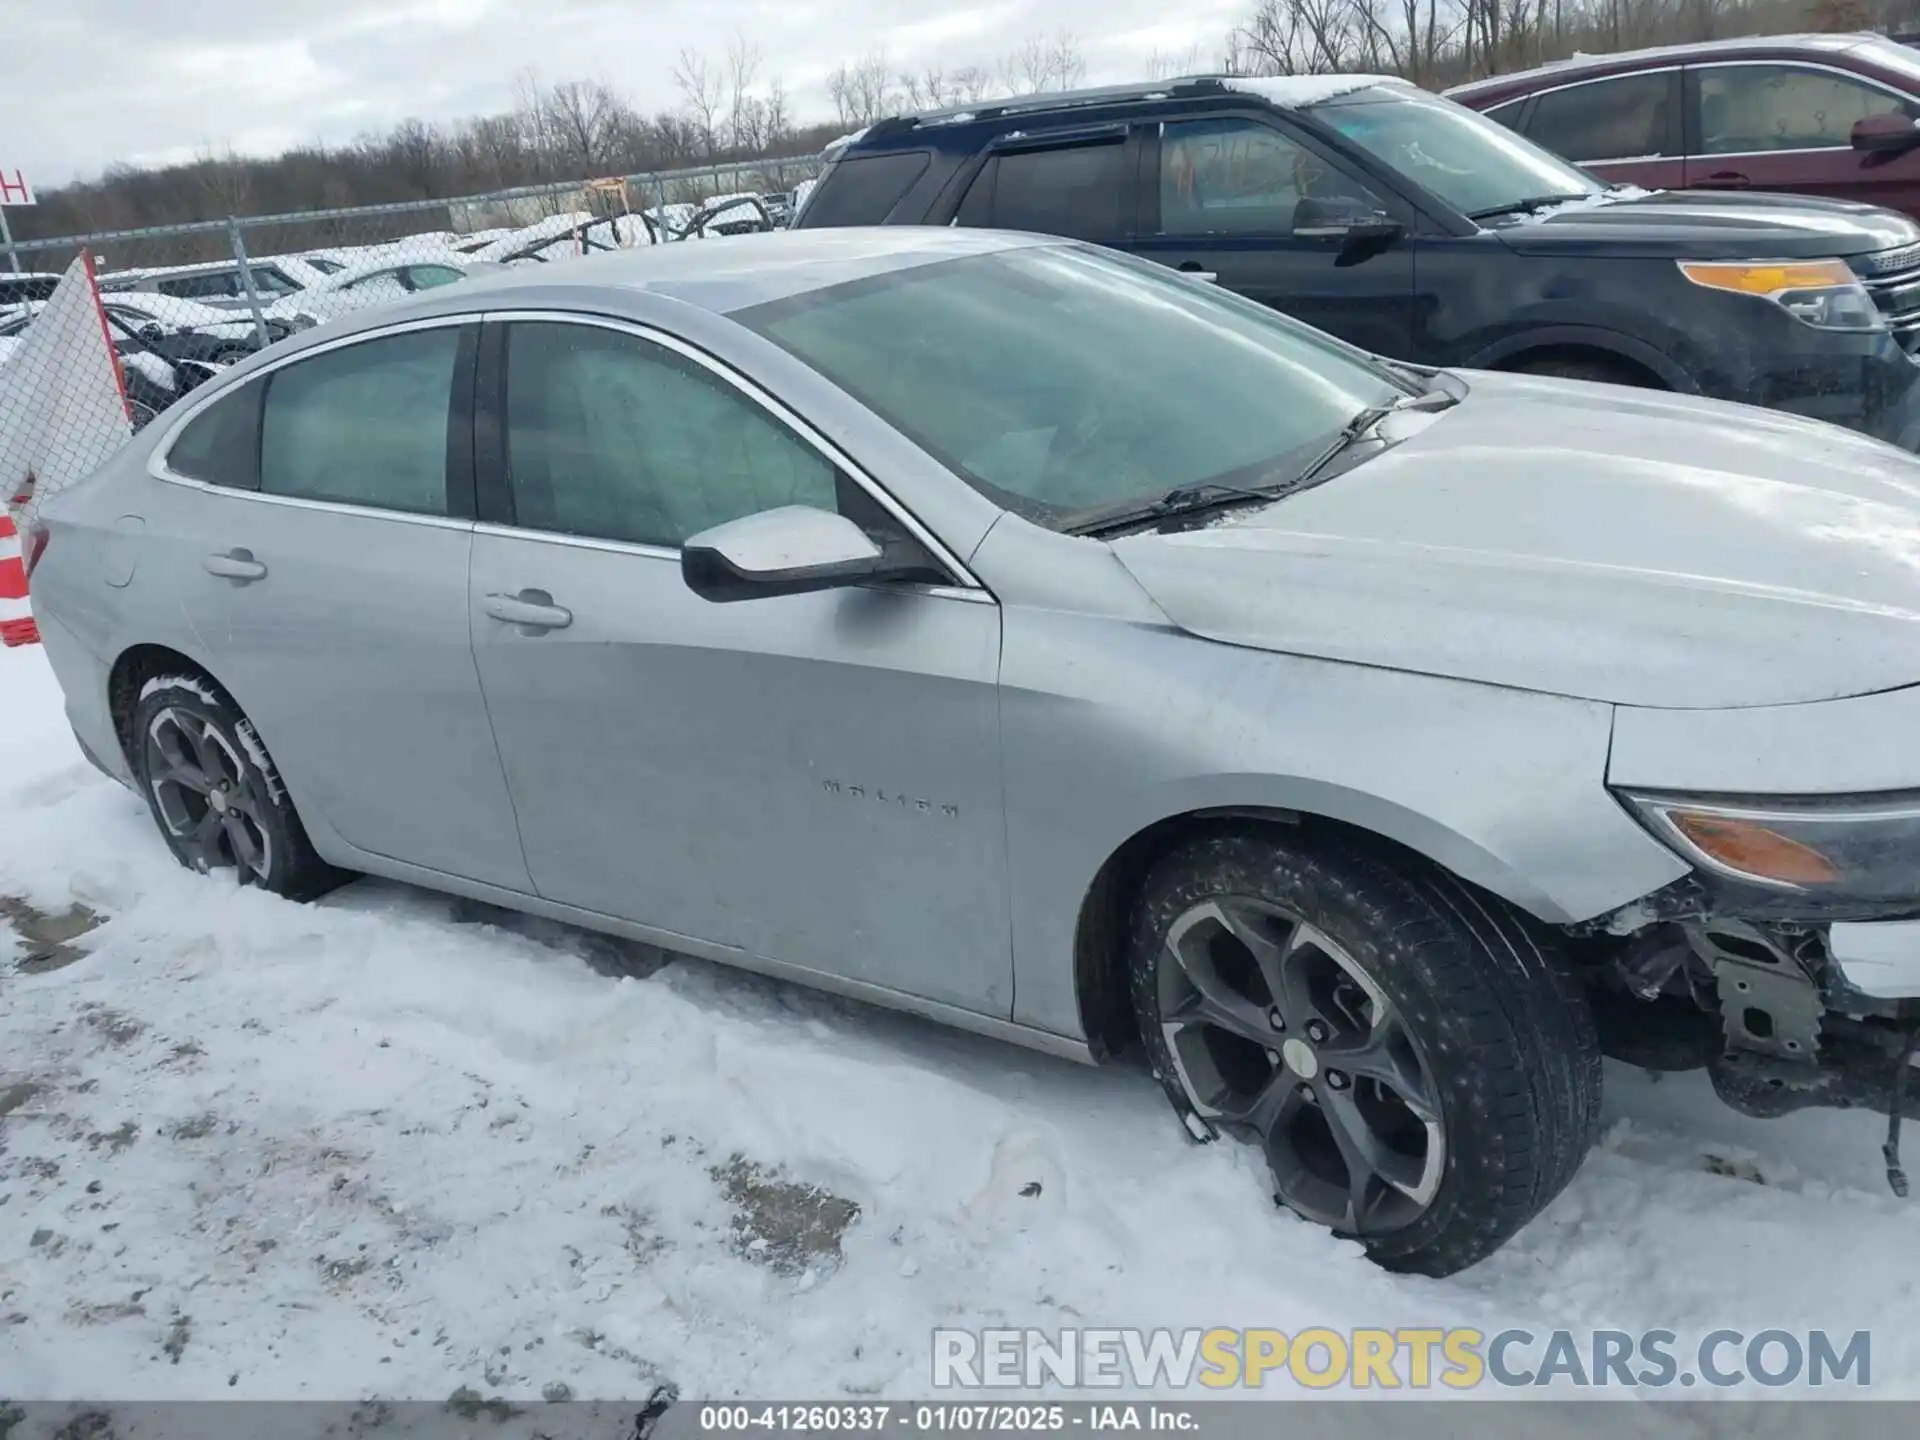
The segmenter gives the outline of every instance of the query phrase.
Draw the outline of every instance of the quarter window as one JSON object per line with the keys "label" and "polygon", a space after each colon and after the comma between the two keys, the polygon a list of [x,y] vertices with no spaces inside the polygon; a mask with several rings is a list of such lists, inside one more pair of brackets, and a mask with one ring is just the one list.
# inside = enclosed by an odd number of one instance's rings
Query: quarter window
{"label": "quarter window", "polygon": [[166,455],[165,466],[177,475],[230,488],[253,488],[259,421],[259,391],[255,384],[247,384],[219,399],[193,418],[183,429]]}
{"label": "quarter window", "polygon": [[1798,149],[1847,147],[1853,125],[1863,118],[1889,114],[1920,115],[1920,106],[1853,78],[1827,72],[1775,65],[1707,66],[1696,71],[1700,113],[1700,154],[1724,155]]}
{"label": "quarter window", "polygon": [[261,430],[260,489],[264,493],[433,515],[447,514],[447,460],[451,390],[462,331],[449,326],[378,338],[291,364],[269,376]]}
{"label": "quarter window", "polygon": [[1626,75],[1572,86],[1539,95],[1525,133],[1536,143],[1576,163],[1661,156],[1669,152],[1668,138],[1674,85],[1671,72]]}
{"label": "quarter window", "polygon": [[1168,235],[1235,233],[1287,234],[1321,224],[1328,203],[1342,211],[1374,212],[1384,208],[1371,192],[1286,135],[1258,122],[1233,117],[1169,123],[1162,128],[1160,170],[1161,230]]}
{"label": "quarter window", "polygon": [[516,523],[527,528],[672,548],[710,525],[795,503],[835,511],[838,495],[836,468],[717,376],[675,353],[632,335],[595,326],[534,322],[512,325],[507,338],[506,431],[508,478]]}

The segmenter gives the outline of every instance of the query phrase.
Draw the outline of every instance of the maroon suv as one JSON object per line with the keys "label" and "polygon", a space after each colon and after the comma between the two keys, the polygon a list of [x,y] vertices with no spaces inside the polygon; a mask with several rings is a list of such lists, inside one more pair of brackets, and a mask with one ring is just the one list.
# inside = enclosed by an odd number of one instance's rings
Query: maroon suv
{"label": "maroon suv", "polygon": [[1868,202],[1920,215],[1920,52],[1884,37],[1871,35],[1798,35],[1710,42],[1580,58],[1459,86],[1446,94],[1608,179],[1658,189],[1703,188],[1785,191]]}

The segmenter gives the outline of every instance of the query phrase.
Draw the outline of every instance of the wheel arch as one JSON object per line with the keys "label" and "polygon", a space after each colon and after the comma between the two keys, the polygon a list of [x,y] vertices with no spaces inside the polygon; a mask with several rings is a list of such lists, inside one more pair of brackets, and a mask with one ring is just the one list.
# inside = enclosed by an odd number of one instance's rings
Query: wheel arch
{"label": "wheel arch", "polygon": [[132,724],[143,686],[154,677],[171,673],[196,675],[223,693],[230,693],[208,666],[194,657],[170,646],[154,643],[137,643],[122,650],[110,668],[107,684],[107,704],[122,758],[133,774],[134,766]]}
{"label": "wheel arch", "polygon": [[1574,918],[1497,856],[1465,836],[1390,803],[1356,796],[1343,805],[1337,797],[1315,796],[1296,804],[1205,805],[1173,811],[1139,827],[1110,851],[1083,890],[1073,931],[1074,992],[1083,1036],[1096,1059],[1104,1061],[1132,1050],[1138,1039],[1128,992],[1126,936],[1134,897],[1147,870],[1174,847],[1198,835],[1251,828],[1281,830],[1300,836],[1331,835],[1401,860],[1432,866],[1505,900],[1537,919],[1558,925]]}
{"label": "wheel arch", "polygon": [[1466,368],[1513,370],[1525,362],[1552,356],[1595,358],[1623,365],[1645,374],[1660,387],[1684,394],[1700,394],[1696,382],[1665,353],[1632,335],[1598,326],[1564,324],[1537,328],[1501,338],[1460,362]]}

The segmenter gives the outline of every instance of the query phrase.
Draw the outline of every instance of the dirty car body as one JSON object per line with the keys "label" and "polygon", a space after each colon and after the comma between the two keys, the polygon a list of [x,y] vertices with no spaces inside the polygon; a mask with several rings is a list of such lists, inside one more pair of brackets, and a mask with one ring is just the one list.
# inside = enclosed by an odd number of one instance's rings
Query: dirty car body
{"label": "dirty car body", "polygon": [[[1085,1060],[1145,1046],[1196,1137],[1235,1128],[1242,1092],[1279,1097],[1255,1126],[1287,1202],[1407,1267],[1441,1273],[1484,1255],[1565,1184],[1597,1118],[1598,1062],[1565,1070],[1600,1020],[1623,1053],[1658,1025],[1749,1109],[1888,1096],[1920,983],[1920,577],[1920,461],[1855,433],[1774,412],[1579,382],[1389,365],[1232,294],[1093,247],[990,232],[885,228],[675,246],[493,276],[279,345],[210,382],[91,481],[49,501],[31,539],[34,603],[77,737],[98,766],[144,793],[176,854],[296,894],[327,867],[387,876],[657,942]],[[1475,1184],[1476,1024],[1565,1103],[1517,1097],[1540,1152],[1572,1157],[1462,1230],[1436,1215]],[[708,406],[686,449],[656,461],[676,485],[622,510],[629,421],[662,448]],[[1458,937],[1488,1006],[1468,1016],[1406,978]],[[424,407],[432,486],[381,492],[381,465],[418,470],[405,406]],[[1401,906],[1432,938],[1398,957],[1365,918]],[[348,443],[327,426],[329,395],[368,411]],[[1525,993],[1533,1028],[1515,1038],[1501,986]],[[1278,1139],[1282,1111],[1338,1148]]]}

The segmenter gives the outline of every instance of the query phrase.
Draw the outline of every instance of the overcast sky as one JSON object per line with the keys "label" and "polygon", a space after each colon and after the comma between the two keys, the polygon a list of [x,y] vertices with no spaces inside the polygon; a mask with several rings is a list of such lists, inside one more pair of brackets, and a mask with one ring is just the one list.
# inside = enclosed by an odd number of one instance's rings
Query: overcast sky
{"label": "overcast sky", "polygon": [[895,69],[988,63],[1029,37],[1069,30],[1078,36],[1091,84],[1132,78],[1154,52],[1178,54],[1197,44],[1204,64],[1216,63],[1224,35],[1250,7],[1247,0],[783,0],[0,0],[0,15],[12,14],[0,76],[0,168],[22,167],[39,187],[96,175],[112,163],[167,164],[205,150],[269,153],[300,142],[341,142],[412,116],[441,120],[508,108],[516,77],[530,66],[542,80],[605,79],[645,112],[676,106],[672,64],[682,47],[700,48],[718,60],[736,31],[759,44],[763,80],[781,76],[802,119],[832,118],[824,80],[838,62],[881,47]]}

